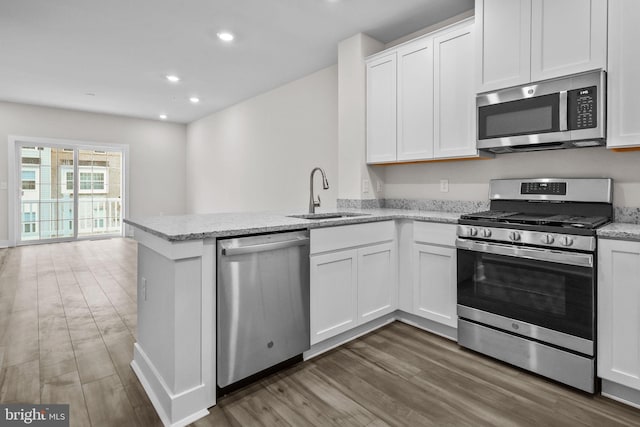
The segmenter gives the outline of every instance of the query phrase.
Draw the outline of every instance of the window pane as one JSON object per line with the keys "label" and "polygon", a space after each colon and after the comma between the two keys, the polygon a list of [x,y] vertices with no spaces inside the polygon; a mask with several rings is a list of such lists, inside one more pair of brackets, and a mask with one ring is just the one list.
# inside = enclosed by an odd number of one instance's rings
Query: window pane
{"label": "window pane", "polygon": [[31,180],[35,181],[36,176],[36,172],[32,170],[23,170],[21,174],[22,174],[22,180]]}
{"label": "window pane", "polygon": [[66,175],[66,190],[73,191],[74,180],[73,179],[73,172],[67,172]]}

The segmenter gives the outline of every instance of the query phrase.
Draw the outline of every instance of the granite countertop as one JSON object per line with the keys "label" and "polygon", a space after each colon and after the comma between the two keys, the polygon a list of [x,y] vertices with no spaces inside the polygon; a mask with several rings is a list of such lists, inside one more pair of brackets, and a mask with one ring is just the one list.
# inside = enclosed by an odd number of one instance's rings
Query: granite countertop
{"label": "granite countertop", "polygon": [[618,223],[614,222],[598,229],[596,235],[600,238],[623,240],[640,241],[640,224],[624,223]]}
{"label": "granite countertop", "polygon": [[308,229],[398,219],[406,219],[453,224],[457,223],[461,213],[399,209],[339,209],[339,212],[346,212],[363,215],[330,219],[312,220],[292,218],[287,215],[301,214],[305,212],[285,212],[227,213],[166,216],[156,216],[137,219],[124,219],[125,223],[169,241],[180,241],[233,236],[302,229]]}

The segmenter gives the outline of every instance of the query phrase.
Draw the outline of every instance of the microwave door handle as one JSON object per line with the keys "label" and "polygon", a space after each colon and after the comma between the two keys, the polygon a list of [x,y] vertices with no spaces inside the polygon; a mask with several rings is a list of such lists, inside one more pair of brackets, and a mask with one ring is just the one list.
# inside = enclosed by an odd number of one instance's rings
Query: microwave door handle
{"label": "microwave door handle", "polygon": [[567,106],[568,108],[567,99],[567,91],[560,91],[559,94],[559,131],[568,131],[568,115]]}

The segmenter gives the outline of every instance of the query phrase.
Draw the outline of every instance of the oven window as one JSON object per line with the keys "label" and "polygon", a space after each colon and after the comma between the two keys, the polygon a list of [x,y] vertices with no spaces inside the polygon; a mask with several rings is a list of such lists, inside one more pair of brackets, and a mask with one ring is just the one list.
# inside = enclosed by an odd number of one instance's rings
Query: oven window
{"label": "oven window", "polygon": [[594,272],[592,268],[575,266],[544,261],[532,260],[510,256],[480,253],[458,248],[458,303],[470,307],[588,339],[593,339]]}
{"label": "oven window", "polygon": [[553,94],[479,107],[479,139],[485,139],[553,132],[559,132],[559,94]]}

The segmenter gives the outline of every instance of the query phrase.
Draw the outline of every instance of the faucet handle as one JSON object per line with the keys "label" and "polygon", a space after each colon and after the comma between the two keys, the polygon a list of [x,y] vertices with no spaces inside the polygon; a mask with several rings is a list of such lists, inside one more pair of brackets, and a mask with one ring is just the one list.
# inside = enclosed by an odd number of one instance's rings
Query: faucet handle
{"label": "faucet handle", "polygon": [[318,200],[313,202],[315,207],[320,207],[321,204],[321,200],[319,194],[317,197]]}

